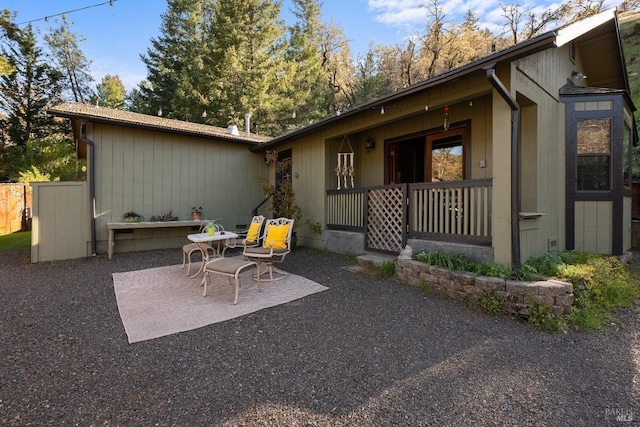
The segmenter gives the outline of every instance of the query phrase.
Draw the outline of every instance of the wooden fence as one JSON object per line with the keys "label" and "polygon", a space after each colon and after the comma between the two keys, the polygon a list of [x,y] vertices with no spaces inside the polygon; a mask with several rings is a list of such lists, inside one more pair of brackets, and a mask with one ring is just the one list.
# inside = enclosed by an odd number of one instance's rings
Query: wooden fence
{"label": "wooden fence", "polygon": [[4,183],[0,185],[0,234],[22,231],[27,231],[31,229],[32,190],[30,184],[16,183]]}

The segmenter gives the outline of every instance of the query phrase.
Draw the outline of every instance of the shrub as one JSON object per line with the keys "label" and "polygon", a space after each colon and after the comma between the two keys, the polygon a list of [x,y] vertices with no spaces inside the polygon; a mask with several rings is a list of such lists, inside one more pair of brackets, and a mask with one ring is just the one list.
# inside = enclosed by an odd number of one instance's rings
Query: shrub
{"label": "shrub", "polygon": [[499,314],[502,308],[504,301],[504,299],[497,297],[493,291],[487,289],[483,291],[483,292],[480,298],[480,305],[486,312],[490,314],[495,315]]}
{"label": "shrub", "polygon": [[387,278],[392,277],[395,275],[396,269],[396,263],[393,261],[388,261],[383,263],[377,268],[382,276]]}
{"label": "shrub", "polygon": [[[616,257],[604,256],[577,251],[551,252],[528,260],[519,271],[513,271],[507,267],[494,263],[475,263],[463,254],[451,255],[438,252],[421,251],[415,254],[413,259],[453,270],[461,270],[473,272],[479,275],[485,276],[528,281],[541,276],[553,277],[563,280],[569,280],[573,283],[574,301],[572,312],[568,319],[575,327],[586,330],[597,330],[612,320],[612,310],[631,306],[640,296],[640,276],[631,274],[627,268]],[[528,318],[529,323],[537,329],[555,332],[565,329],[565,318],[549,313],[548,307],[532,304]],[[498,300],[493,300],[489,294],[483,294],[479,301],[480,306],[489,313],[498,312]]]}
{"label": "shrub", "polygon": [[529,308],[528,324],[532,326],[534,329],[544,331],[556,333],[561,332],[565,329],[565,323],[561,317],[553,314],[548,309],[549,305],[531,304]]}

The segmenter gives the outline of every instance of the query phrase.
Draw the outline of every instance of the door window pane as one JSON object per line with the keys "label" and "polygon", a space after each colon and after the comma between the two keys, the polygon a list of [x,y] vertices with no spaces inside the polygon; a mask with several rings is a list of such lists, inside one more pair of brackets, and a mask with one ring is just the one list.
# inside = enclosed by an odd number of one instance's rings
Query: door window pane
{"label": "door window pane", "polygon": [[431,182],[455,181],[464,179],[463,166],[463,159],[462,140],[460,134],[452,137],[439,139],[433,141],[431,155],[431,169],[432,173]]}

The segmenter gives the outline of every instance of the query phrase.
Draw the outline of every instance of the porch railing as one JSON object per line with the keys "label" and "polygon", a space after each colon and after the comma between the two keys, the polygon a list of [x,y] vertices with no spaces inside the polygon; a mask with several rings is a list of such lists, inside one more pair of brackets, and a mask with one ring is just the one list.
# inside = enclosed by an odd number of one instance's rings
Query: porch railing
{"label": "porch railing", "polygon": [[365,220],[365,206],[366,188],[355,188],[357,189],[327,190],[327,227],[334,229],[350,230],[355,231],[363,231]]}
{"label": "porch railing", "polygon": [[[430,183],[408,184],[407,217],[408,230],[406,230],[408,238],[452,241],[476,244],[491,244],[491,217],[492,179],[483,179],[438,183]],[[357,189],[327,190],[327,228],[332,229],[359,231],[365,231],[367,194],[368,188],[355,188]]]}
{"label": "porch railing", "polygon": [[410,184],[409,189],[409,238],[443,240],[482,244],[491,244],[491,211],[492,183],[491,179],[460,181],[451,182]]}

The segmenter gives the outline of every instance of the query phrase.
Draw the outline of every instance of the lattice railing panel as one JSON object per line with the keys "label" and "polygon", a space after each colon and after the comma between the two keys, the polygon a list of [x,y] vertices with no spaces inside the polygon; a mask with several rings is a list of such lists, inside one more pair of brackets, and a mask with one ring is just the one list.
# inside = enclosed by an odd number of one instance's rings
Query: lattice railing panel
{"label": "lattice railing panel", "polygon": [[403,232],[405,221],[404,215],[406,201],[404,187],[390,187],[392,188],[370,189],[368,192],[366,240],[368,248],[373,249],[394,252],[398,252],[402,249],[403,239]]}

